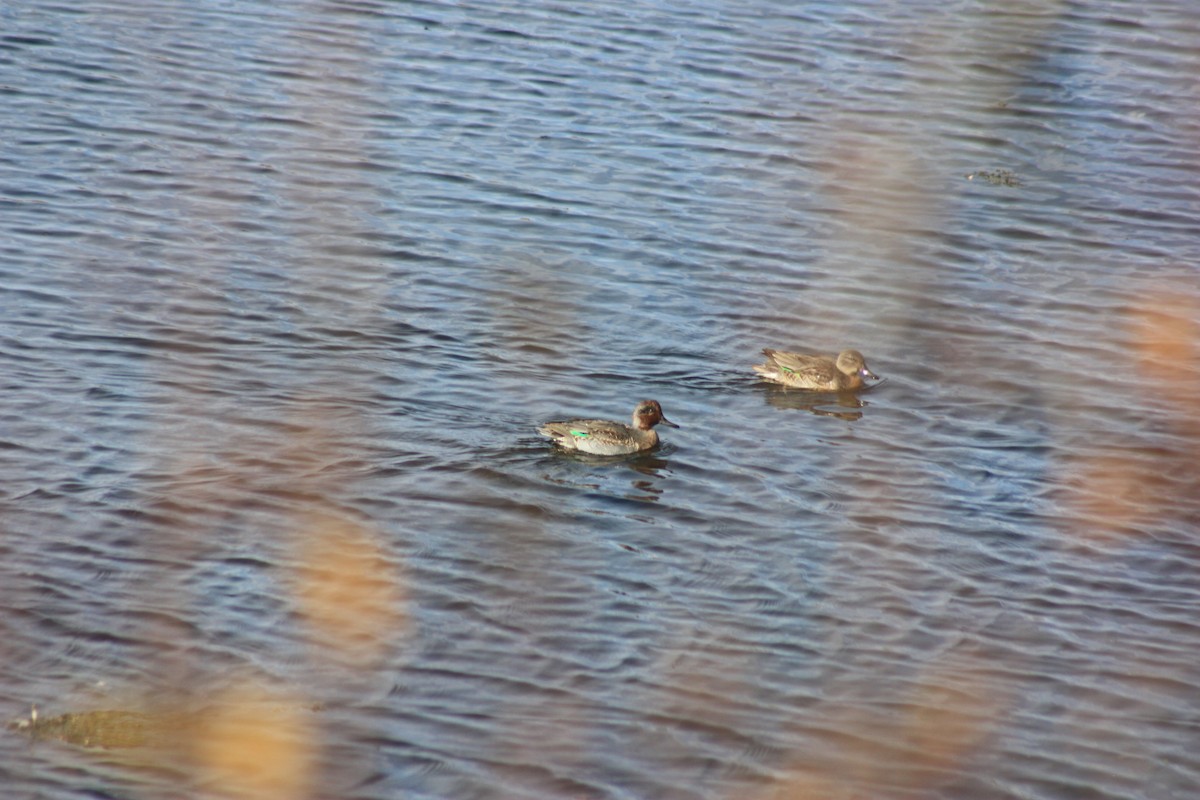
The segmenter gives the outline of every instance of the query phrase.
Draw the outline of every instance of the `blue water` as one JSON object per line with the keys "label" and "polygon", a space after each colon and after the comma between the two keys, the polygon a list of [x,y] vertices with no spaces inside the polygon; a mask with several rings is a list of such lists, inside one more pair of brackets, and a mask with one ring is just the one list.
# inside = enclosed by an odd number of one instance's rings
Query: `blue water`
{"label": "blue water", "polygon": [[[1197,537],[1200,520],[1200,188],[1196,187],[1200,21],[1187,3],[779,3],[83,2],[0,7],[0,704],[6,718],[119,709],[278,709],[297,744],[289,785],[218,776],[214,743],[257,754],[244,721],[183,731],[175,747],[135,753],[0,735],[0,775],[14,797],[262,796],[464,798],[1185,798],[1200,792]],[[656,398],[679,425],[652,454],[602,462],[557,454],[535,431],[542,420],[583,415],[625,420],[641,398]],[[759,384],[751,369],[763,347],[829,353],[856,346],[885,381],[859,396],[817,397]]]}

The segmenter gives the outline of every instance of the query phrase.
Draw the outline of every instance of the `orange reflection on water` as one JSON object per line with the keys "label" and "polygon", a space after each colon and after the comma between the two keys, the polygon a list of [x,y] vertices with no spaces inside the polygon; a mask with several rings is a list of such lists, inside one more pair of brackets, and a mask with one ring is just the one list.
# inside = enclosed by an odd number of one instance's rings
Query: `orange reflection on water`
{"label": "orange reflection on water", "polygon": [[308,620],[315,642],[360,665],[374,661],[387,650],[385,645],[407,630],[409,621],[404,590],[396,571],[380,550],[373,529],[345,518],[322,513],[314,516],[298,536],[296,596],[302,615]]}
{"label": "orange reflection on water", "polygon": [[1137,451],[1131,449],[1123,453],[1111,448],[1108,452],[1088,457],[1076,463],[1067,478],[1067,484],[1075,536],[1097,543],[1110,543],[1123,536],[1136,532],[1140,524],[1148,520],[1155,506],[1158,493],[1157,478],[1154,472],[1144,467],[1144,462]]}
{"label": "orange reflection on water", "polygon": [[1152,430],[1149,426],[1145,435],[1110,446],[1071,465],[1064,480],[1074,535],[1093,542],[1110,543],[1141,530],[1146,523],[1178,511],[1183,503],[1192,501],[1200,482],[1197,458],[1200,454],[1200,294],[1179,291],[1177,286],[1155,286],[1141,293],[1130,308],[1126,322],[1132,345],[1132,368],[1145,387],[1145,396],[1158,407]]}
{"label": "orange reflection on water", "polygon": [[196,716],[186,732],[187,752],[201,782],[210,789],[209,794],[247,800],[306,798],[311,795],[318,736],[312,713],[298,698],[281,698],[249,683],[235,685],[221,693],[213,706]]}
{"label": "orange reflection on water", "polygon": [[1175,421],[1194,434],[1200,429],[1200,297],[1193,293],[1180,292],[1177,287],[1162,287],[1147,292],[1135,306],[1131,314],[1131,320],[1139,371],[1147,380],[1151,388],[1173,404]]}

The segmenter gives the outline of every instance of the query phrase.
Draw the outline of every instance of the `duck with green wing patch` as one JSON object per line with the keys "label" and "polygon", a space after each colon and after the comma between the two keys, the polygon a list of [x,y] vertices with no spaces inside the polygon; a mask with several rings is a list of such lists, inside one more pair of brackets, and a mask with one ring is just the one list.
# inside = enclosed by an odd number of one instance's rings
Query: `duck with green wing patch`
{"label": "duck with green wing patch", "polygon": [[637,405],[632,416],[632,426],[613,421],[589,419],[582,419],[548,422],[539,427],[539,433],[549,438],[562,448],[597,455],[624,455],[650,449],[659,444],[659,438],[654,426],[660,423],[676,428],[680,427],[664,417],[660,404],[653,400],[644,400]]}

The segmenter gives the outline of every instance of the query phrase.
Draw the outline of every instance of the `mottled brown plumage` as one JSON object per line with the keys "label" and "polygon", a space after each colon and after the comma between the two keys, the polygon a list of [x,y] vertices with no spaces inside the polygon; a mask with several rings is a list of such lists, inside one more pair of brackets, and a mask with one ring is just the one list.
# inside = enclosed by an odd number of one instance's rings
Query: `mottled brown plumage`
{"label": "mottled brown plumage", "polygon": [[658,444],[659,438],[653,427],[659,423],[678,428],[679,426],[664,417],[660,404],[653,400],[644,400],[638,404],[633,413],[633,426],[606,420],[582,419],[548,422],[539,427],[539,433],[548,437],[565,449],[600,455],[623,455],[649,449]]}
{"label": "mottled brown plumage", "polygon": [[768,362],[752,367],[766,380],[795,388],[830,392],[854,390],[862,387],[864,378],[879,379],[868,369],[861,352],[852,349],[843,351],[834,359],[830,357],[778,351],[766,347],[763,352]]}

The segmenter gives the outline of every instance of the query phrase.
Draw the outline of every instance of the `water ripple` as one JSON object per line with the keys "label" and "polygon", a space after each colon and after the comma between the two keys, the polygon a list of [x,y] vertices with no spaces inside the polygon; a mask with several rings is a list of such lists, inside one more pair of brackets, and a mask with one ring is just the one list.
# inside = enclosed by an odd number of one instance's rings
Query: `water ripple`
{"label": "water ripple", "polygon": [[[2,239],[0,453],[4,698],[16,713],[201,714],[193,762],[153,758],[154,767],[3,738],[13,793],[65,797],[85,782],[108,794],[167,797],[218,779],[238,707],[284,709],[296,760],[274,794],[549,797],[1187,796],[1200,782],[1194,739],[1197,477],[1197,231],[1194,14],[1181,3],[1156,0],[1132,15],[1102,4],[810,5],[801,8],[458,3],[140,4],[137,11],[100,0],[66,7],[40,1],[8,14],[0,45]],[[572,414],[621,419],[650,396],[677,422],[658,451],[626,460],[557,454],[535,431],[540,421]],[[830,352],[859,347],[886,381],[854,397],[825,397],[760,385],[750,369],[764,347]]]}

